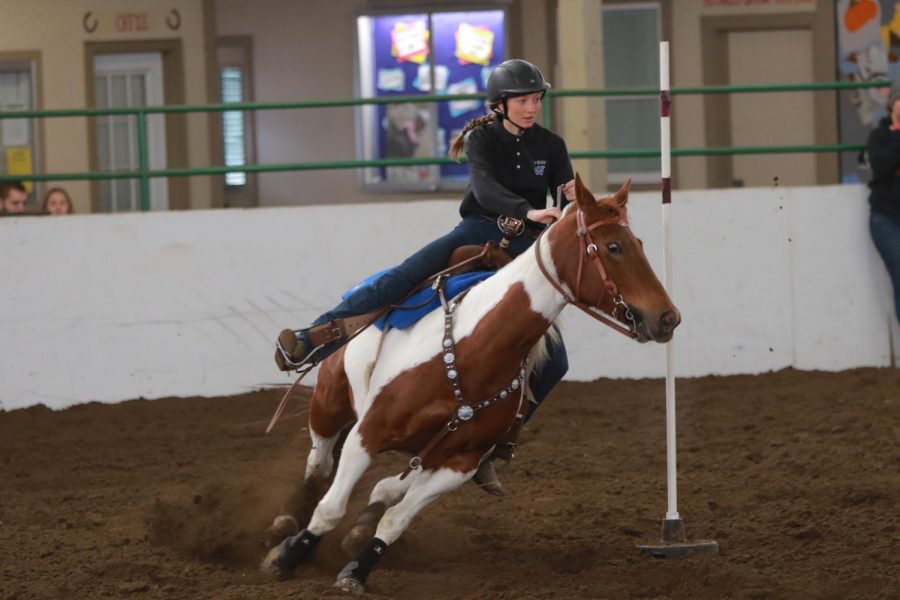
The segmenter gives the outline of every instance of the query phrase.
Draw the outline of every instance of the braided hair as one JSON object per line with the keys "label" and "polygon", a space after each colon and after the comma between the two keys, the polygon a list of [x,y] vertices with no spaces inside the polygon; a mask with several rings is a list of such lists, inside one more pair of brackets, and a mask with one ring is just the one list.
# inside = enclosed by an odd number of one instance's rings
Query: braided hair
{"label": "braided hair", "polygon": [[489,114],[470,120],[465,126],[458,136],[452,141],[448,154],[451,159],[458,161],[459,157],[462,153],[464,146],[465,135],[474,128],[492,123],[496,117],[494,113]]}

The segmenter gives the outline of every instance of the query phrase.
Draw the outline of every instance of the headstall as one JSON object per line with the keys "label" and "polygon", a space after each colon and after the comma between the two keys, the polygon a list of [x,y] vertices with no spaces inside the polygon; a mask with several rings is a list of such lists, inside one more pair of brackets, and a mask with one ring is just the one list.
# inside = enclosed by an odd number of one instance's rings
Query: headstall
{"label": "headstall", "polygon": [[[576,214],[577,229],[575,234],[581,239],[574,298],[549,274],[544,264],[540,253],[540,244],[544,231],[534,244],[536,259],[542,274],[563,297],[566,302],[573,305],[622,334],[633,339],[637,339],[636,323],[632,312],[614,282],[609,276],[599,255],[599,249],[592,237],[591,232],[601,226],[611,224],[628,225],[619,217],[601,220],[589,225],[585,223],[584,213],[579,207]],[[591,259],[603,282],[606,290],[613,301],[615,306],[612,314],[607,313],[597,306],[584,302],[580,297],[582,275],[587,256]],[[615,319],[619,309],[624,310],[624,316],[631,324],[630,328],[626,328]]]}

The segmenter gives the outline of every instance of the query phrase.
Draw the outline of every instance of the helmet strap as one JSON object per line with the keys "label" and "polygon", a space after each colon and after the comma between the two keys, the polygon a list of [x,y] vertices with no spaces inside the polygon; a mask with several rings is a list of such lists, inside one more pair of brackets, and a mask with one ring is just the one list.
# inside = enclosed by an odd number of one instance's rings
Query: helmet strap
{"label": "helmet strap", "polygon": [[498,118],[502,120],[504,119],[508,121],[513,125],[519,129],[519,135],[523,135],[526,129],[513,121],[508,117],[508,108],[507,99],[503,97],[502,101],[503,111],[499,111],[496,106],[492,106],[491,110]]}

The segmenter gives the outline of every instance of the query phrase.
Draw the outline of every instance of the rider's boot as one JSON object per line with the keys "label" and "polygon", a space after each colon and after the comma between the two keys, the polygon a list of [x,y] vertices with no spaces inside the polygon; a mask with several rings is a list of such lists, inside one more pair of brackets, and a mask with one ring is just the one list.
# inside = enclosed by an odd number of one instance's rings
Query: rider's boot
{"label": "rider's boot", "polygon": [[506,496],[506,491],[498,477],[494,462],[498,459],[505,461],[508,465],[514,456],[517,444],[517,439],[523,423],[522,419],[517,419],[505,435],[496,446],[491,454],[484,459],[473,477],[473,482],[487,493],[497,496]]}
{"label": "rider's boot", "polygon": [[282,371],[291,371],[296,369],[303,364],[304,360],[308,357],[313,348],[308,336],[308,329],[296,330],[286,329],[281,331],[277,339],[274,359],[277,367]]}
{"label": "rider's boot", "polygon": [[342,346],[352,337],[381,315],[384,311],[376,311],[365,314],[340,318],[321,324],[298,330],[284,329],[279,335],[276,342],[275,363],[281,371],[292,371],[311,364],[317,364],[332,354]]}

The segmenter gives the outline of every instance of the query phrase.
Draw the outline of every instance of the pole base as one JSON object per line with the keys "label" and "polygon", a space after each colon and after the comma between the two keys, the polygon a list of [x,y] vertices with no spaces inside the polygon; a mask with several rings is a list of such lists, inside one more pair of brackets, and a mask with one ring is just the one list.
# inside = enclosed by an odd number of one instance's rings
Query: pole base
{"label": "pole base", "polygon": [[693,542],[687,542],[685,538],[684,522],[680,519],[664,519],[662,523],[662,538],[659,544],[640,545],[636,546],[642,554],[660,558],[679,558],[696,554],[718,554],[719,547],[717,542],[705,540]]}

